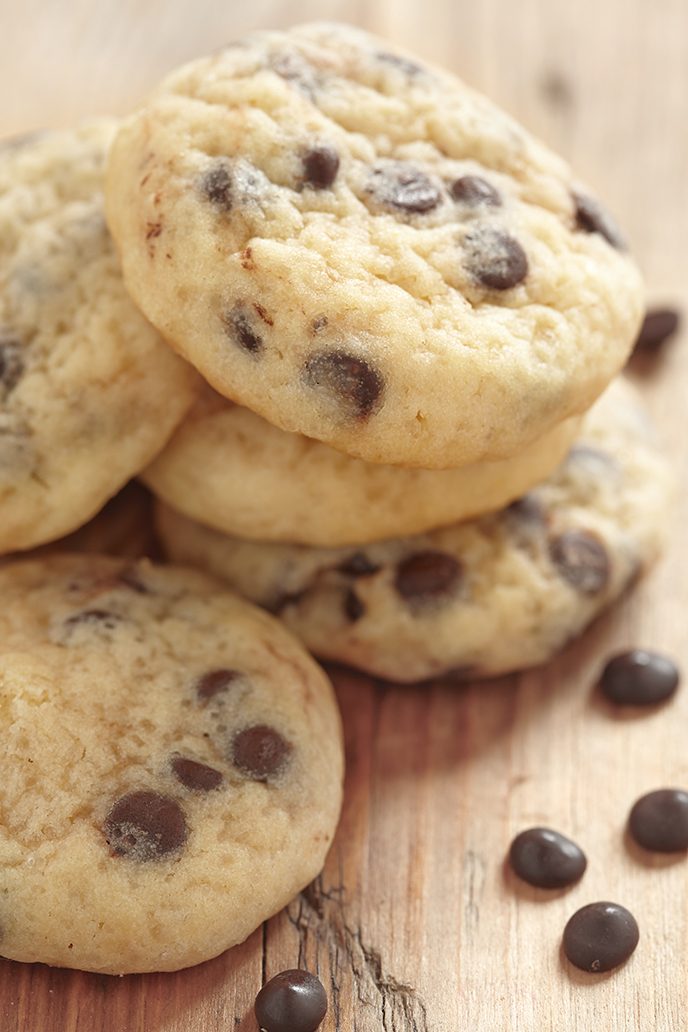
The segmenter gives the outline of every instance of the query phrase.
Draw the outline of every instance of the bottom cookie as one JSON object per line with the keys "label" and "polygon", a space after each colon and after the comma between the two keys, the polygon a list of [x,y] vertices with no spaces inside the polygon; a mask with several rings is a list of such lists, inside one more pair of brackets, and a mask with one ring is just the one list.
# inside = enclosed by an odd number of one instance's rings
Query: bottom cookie
{"label": "bottom cookie", "polygon": [[556,472],[514,504],[497,513],[429,533],[352,548],[325,549],[243,541],[220,534],[160,506],[156,518],[164,547],[174,560],[210,569],[247,597],[278,614],[316,656],[342,662],[395,682],[415,682],[451,672],[474,678],[495,675],[534,665],[550,658],[617,597],[662,548],[674,488],[673,477],[635,392],[625,381],[616,381],[585,417],[578,440]]}

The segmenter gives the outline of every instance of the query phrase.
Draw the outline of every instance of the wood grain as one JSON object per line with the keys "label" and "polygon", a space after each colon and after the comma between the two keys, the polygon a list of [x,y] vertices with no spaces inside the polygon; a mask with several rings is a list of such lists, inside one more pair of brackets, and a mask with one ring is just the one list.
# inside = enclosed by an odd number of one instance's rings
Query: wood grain
{"label": "wood grain", "polygon": [[[264,977],[299,964],[320,972],[331,999],[323,1032],[453,1032],[457,1029],[588,1032],[608,1029],[682,1032],[688,1007],[688,870],[685,859],[649,860],[630,848],[622,834],[627,811],[637,795],[656,786],[688,784],[688,753],[685,746],[688,689],[667,707],[643,716],[614,714],[591,689],[604,656],[617,647],[644,644],[688,660],[688,549],[677,531],[668,558],[644,583],[555,662],[528,674],[465,687],[395,688],[338,670],[334,674],[346,726],[348,766],[345,806],[339,833],[322,877],[245,944],[198,968],[176,974],[115,979],[0,961],[0,1031],[12,1032],[256,1032],[251,1006]],[[310,17],[344,18],[374,29],[460,71],[564,153],[612,204],[646,270],[651,299],[686,305],[685,252],[688,229],[688,10],[684,0],[581,0],[576,5],[558,0],[484,0],[479,5],[405,0],[221,3],[217,0],[64,0],[16,5],[3,0],[0,130],[9,132],[62,123],[98,111],[125,111],[165,70],[254,26],[286,25]],[[562,961],[559,943],[565,920],[579,905],[603,897],[629,905],[641,925],[641,945],[625,968],[603,977],[577,974]],[[554,825],[580,841],[590,858],[582,884],[554,897],[516,885],[503,868],[503,855],[513,833],[534,822]],[[685,412],[688,359],[680,341],[654,374],[643,377],[643,389],[684,481],[688,454]]]}

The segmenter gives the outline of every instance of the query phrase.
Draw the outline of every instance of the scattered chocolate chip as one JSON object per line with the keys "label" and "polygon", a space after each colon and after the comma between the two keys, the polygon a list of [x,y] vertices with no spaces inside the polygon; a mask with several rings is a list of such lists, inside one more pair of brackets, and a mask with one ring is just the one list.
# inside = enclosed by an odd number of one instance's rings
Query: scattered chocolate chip
{"label": "scattered chocolate chip", "polygon": [[339,571],[349,576],[355,577],[368,576],[377,572],[380,568],[379,564],[373,563],[365,553],[359,551],[354,553],[337,566]]}
{"label": "scattered chocolate chip", "polygon": [[373,169],[367,190],[381,204],[391,209],[411,213],[422,213],[432,210],[440,203],[441,195],[439,187],[422,171],[410,163],[398,162],[391,162]]}
{"label": "scattered chocolate chip", "polygon": [[394,580],[395,587],[400,596],[412,601],[436,599],[449,595],[458,585],[462,572],[460,564],[453,556],[437,551],[427,551],[413,554],[402,561],[397,567]]}
{"label": "scattered chocolate chip", "polygon": [[660,654],[640,649],[634,649],[614,656],[608,661],[602,672],[599,683],[601,691],[608,700],[619,705],[652,706],[669,699],[675,692],[678,686],[680,677],[678,668],[672,660]]}
{"label": "scattered chocolate chip", "polygon": [[231,744],[231,760],[238,769],[252,779],[258,781],[268,781],[280,775],[288,763],[293,750],[292,745],[271,727],[264,725],[253,725],[235,734]]}
{"label": "scattered chocolate chip", "polygon": [[551,540],[549,546],[550,557],[560,576],[574,588],[585,595],[595,595],[605,589],[610,575],[610,560],[603,544],[592,532],[572,530],[563,533]]}
{"label": "scattered chocolate chip", "polygon": [[202,192],[209,201],[218,208],[228,211],[232,209],[232,176],[230,166],[226,159],[221,158],[216,160],[204,174],[200,183]]}
{"label": "scattered chocolate chip", "polygon": [[304,182],[316,189],[325,189],[331,187],[335,180],[340,166],[340,156],[333,147],[326,145],[317,145],[308,150],[303,157]]}
{"label": "scattered chocolate chip", "polygon": [[482,285],[491,289],[502,290],[510,289],[522,282],[528,276],[529,266],[528,259],[520,243],[508,233],[502,230],[483,226],[472,231],[465,237],[466,266],[471,276]]}
{"label": "scattered chocolate chip", "polygon": [[24,371],[24,365],[23,348],[19,340],[12,336],[0,331],[0,385],[6,394],[10,393],[19,381]]}
{"label": "scattered chocolate chip", "polygon": [[357,622],[365,613],[365,606],[353,589],[349,589],[345,594],[344,599],[344,607],[345,613],[350,622]]}
{"label": "scattered chocolate chip", "polygon": [[241,304],[237,304],[230,310],[223,313],[222,320],[226,332],[237,345],[249,354],[257,356],[263,349],[264,345],[263,338],[254,330],[248,310]]}
{"label": "scattered chocolate chip", "polygon": [[536,827],[524,831],[515,837],[511,844],[509,852],[509,863],[514,872],[522,879],[533,886],[545,889],[561,888],[569,886],[580,880],[586,869],[587,861],[585,855],[578,845],[560,833],[547,828]]}
{"label": "scattered chocolate chip", "polygon": [[119,614],[109,611],[95,608],[82,611],[72,615],[65,620],[65,626],[70,627],[76,626],[82,624],[92,624],[97,625],[107,630],[113,630],[122,622],[122,618]]}
{"label": "scattered chocolate chip", "polygon": [[661,789],[650,792],[638,799],[631,810],[628,823],[629,831],[633,839],[642,847],[648,850],[665,853],[688,850],[688,792],[678,789]]}
{"label": "scattered chocolate chip", "polygon": [[474,175],[465,175],[455,180],[450,187],[450,192],[453,199],[470,206],[476,206],[483,204],[494,207],[502,205],[501,196],[495,188],[484,178]]}
{"label": "scattered chocolate chip", "polygon": [[367,361],[341,351],[318,352],[304,364],[304,380],[309,386],[320,387],[340,401],[356,416],[361,419],[366,419],[380,406],[384,385],[382,377]]}
{"label": "scattered chocolate chip", "polygon": [[626,961],[634,951],[639,941],[639,929],[634,917],[626,908],[614,903],[603,901],[586,905],[573,914],[564,929],[563,942],[565,955],[573,965],[584,971],[596,973],[611,970]]}
{"label": "scattered chocolate chip", "polygon": [[266,983],[257,995],[255,1003],[255,1015],[261,1032],[314,1032],[321,1023],[327,1011],[328,1003],[324,987],[317,977],[306,971],[298,969],[282,971]]}
{"label": "scattered chocolate chip", "polygon": [[667,308],[663,309],[659,308],[647,312],[635,343],[633,354],[658,352],[666,341],[678,331],[680,326],[680,313],[675,309]]}
{"label": "scattered chocolate chip", "polygon": [[121,797],[112,807],[105,820],[103,829],[106,840],[115,855],[128,857],[139,862],[160,859],[180,849],[188,838],[188,829],[183,810],[174,799],[153,791],[137,791]]}
{"label": "scattered chocolate chip", "polygon": [[207,672],[197,680],[195,687],[197,697],[202,701],[207,701],[220,693],[226,692],[232,683],[236,681],[240,676],[238,671],[230,669],[218,669]]}
{"label": "scattered chocolate chip", "polygon": [[186,787],[192,790],[205,792],[214,790],[220,787],[224,779],[221,772],[203,763],[181,756],[174,756],[171,762],[171,767],[178,780]]}
{"label": "scattered chocolate chip", "polygon": [[504,510],[508,519],[517,521],[520,523],[544,526],[547,521],[547,515],[543,504],[535,494],[529,493],[514,501]]}
{"label": "scattered chocolate chip", "polygon": [[575,218],[577,228],[588,233],[596,233],[602,236],[612,246],[618,249],[625,249],[626,245],[618,227],[612,217],[604,209],[596,199],[585,195],[574,193],[573,197],[575,208]]}

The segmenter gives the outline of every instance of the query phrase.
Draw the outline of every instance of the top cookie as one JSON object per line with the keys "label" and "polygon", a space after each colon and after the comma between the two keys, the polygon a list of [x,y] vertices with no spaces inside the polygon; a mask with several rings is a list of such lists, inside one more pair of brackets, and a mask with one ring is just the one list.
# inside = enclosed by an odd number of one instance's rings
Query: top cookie
{"label": "top cookie", "polygon": [[26,548],[55,539],[85,523],[127,480],[147,464],[161,448],[193,400],[197,378],[193,370],[177,357],[138,311],[126,293],[103,213],[102,183],[105,154],[116,125],[104,120],[69,131],[40,133],[0,143],[0,552]]}
{"label": "top cookie", "polygon": [[126,283],[139,305],[170,342],[199,368],[214,387],[286,430],[302,432],[369,461],[443,468],[512,455],[560,421],[587,408],[626,359],[643,307],[640,278],[610,217],[575,183],[567,166],[499,110],[446,72],[420,64],[363,31],[317,23],[283,32],[261,32],[174,73],[120,131],[111,153],[106,187],[109,223],[121,250]]}

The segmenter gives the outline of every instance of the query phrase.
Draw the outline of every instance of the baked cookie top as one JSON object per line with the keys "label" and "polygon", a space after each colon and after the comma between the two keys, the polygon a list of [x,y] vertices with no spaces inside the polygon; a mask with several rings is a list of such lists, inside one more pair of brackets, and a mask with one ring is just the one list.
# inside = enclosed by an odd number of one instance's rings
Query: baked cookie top
{"label": "baked cookie top", "polygon": [[107,181],[108,220],[120,248],[127,286],[146,315],[217,390],[286,430],[298,431],[372,462],[442,468],[513,455],[561,420],[587,408],[624,362],[638,328],[643,302],[639,275],[612,220],[560,160],[499,109],[447,72],[423,64],[365,32],[339,25],[314,23],[284,32],[260,32],[172,74],[119,132],[111,153]]}
{"label": "baked cookie top", "polygon": [[234,596],[211,578],[192,571],[92,556],[61,556],[13,563],[0,569],[0,585],[5,602],[0,620],[0,723],[4,747],[0,800],[0,954],[11,958],[113,973],[176,969],[212,957],[239,941],[292,898],[319,872],[336,827],[341,799],[343,757],[339,715],[332,689],[324,674],[276,620]]}
{"label": "baked cookie top", "polygon": [[99,121],[71,130],[33,134],[0,145],[0,552],[26,548],[59,537],[86,522],[119,487],[154,457],[193,400],[197,375],[171,350],[139,312],[126,293],[103,213],[102,182],[105,153],[115,129],[115,122]]}

